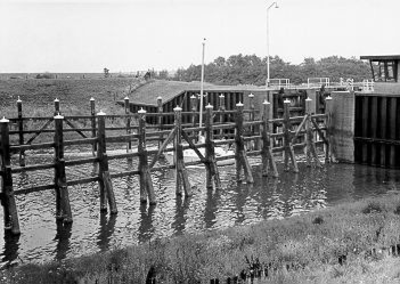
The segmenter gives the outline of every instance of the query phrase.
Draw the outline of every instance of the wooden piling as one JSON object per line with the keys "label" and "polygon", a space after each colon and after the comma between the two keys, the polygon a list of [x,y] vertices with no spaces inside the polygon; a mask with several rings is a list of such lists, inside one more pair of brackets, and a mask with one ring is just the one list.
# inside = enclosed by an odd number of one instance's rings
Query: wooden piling
{"label": "wooden piling", "polygon": [[[194,95],[193,94],[190,98],[190,103],[192,115],[191,116],[191,124],[194,126],[192,127],[196,127],[197,119],[197,97]],[[197,135],[197,134],[194,130],[192,134],[191,134],[194,139],[196,139]]]}
{"label": "wooden piling", "polygon": [[[90,103],[91,122],[91,137],[94,138],[97,136],[96,131],[96,114],[95,99],[92,97],[91,96]],[[93,143],[92,146],[92,153],[94,157],[97,150],[97,143]]]}
{"label": "wooden piling", "polygon": [[[22,105],[22,101],[18,95],[17,105],[18,125],[18,131],[19,145],[24,145],[24,135],[23,130],[24,132],[23,110]],[[19,165],[22,167],[26,166],[25,165],[25,151],[21,149],[19,152]]]}
{"label": "wooden piling", "polygon": [[[249,98],[249,106],[250,110],[249,117],[249,121],[252,122],[255,120],[255,113],[254,96],[251,92],[248,96]],[[255,149],[258,150],[259,148],[260,143],[260,139],[256,139],[252,141],[249,141],[251,146],[250,148],[251,150]],[[252,126],[254,125],[250,126],[250,132],[253,137],[258,131],[257,126]]]}
{"label": "wooden piling", "polygon": [[139,166],[140,190],[140,203],[147,203],[147,195],[149,200],[150,205],[155,205],[156,203],[154,189],[148,165],[148,155],[146,147],[146,111],[142,109],[138,111],[139,117],[139,124],[138,133],[139,137],[138,146],[139,162]]}
{"label": "wooden piling", "polygon": [[187,172],[185,167],[183,151],[182,142],[182,110],[183,109],[178,106],[174,108],[174,121],[175,133],[174,146],[175,150],[174,157],[175,171],[176,193],[178,195],[182,195],[182,185],[186,196],[191,196],[191,187],[189,181]]}
{"label": "wooden piling", "polygon": [[63,123],[64,117],[58,114],[54,117],[55,127],[55,133],[54,137],[55,147],[55,165],[54,176],[56,195],[56,220],[63,220],[64,223],[73,223],[68,190],[67,185],[65,169],[64,148],[63,127]]}
{"label": "wooden piling", "polygon": [[286,171],[290,169],[289,168],[288,160],[290,156],[290,158],[292,162],[294,172],[299,172],[296,159],[295,158],[294,150],[291,141],[291,135],[290,130],[291,132],[290,112],[289,110],[290,100],[286,99],[284,102],[284,120],[283,124],[284,140],[284,166]]}
{"label": "wooden piling", "polygon": [[333,101],[331,96],[328,96],[325,101],[326,102],[325,111],[327,116],[326,119],[326,126],[327,130],[326,131],[326,135],[328,142],[328,144],[326,150],[325,161],[327,162],[331,162],[335,161],[334,145],[334,141],[333,136],[334,135],[333,131],[334,127],[333,122]]}
{"label": "wooden piling", "polygon": [[217,189],[221,188],[220,176],[215,158],[215,152],[213,138],[213,109],[212,105],[208,104],[205,108],[206,108],[205,124],[205,156],[206,164],[205,162],[206,174],[206,188],[212,188],[213,184],[212,179],[214,179],[215,186]]}
{"label": "wooden piling", "polygon": [[9,120],[4,118],[0,120],[1,142],[0,146],[1,152],[1,167],[3,174],[2,173],[1,196],[1,202],[3,209],[4,230],[10,232],[15,235],[19,235],[20,231],[18,215],[16,203],[13,188],[13,182],[11,170],[10,153],[9,128]]}
{"label": "wooden piling", "polygon": [[[163,129],[163,117],[161,114],[163,113],[163,104],[162,97],[158,96],[160,97],[157,97],[157,113],[160,114],[158,117],[158,121],[157,121],[159,129],[161,132]],[[164,138],[162,133],[159,138],[158,145],[159,149],[163,143]]]}
{"label": "wooden piling", "polygon": [[[124,100],[124,108],[125,114],[129,114],[130,112],[130,108],[129,97],[125,97]],[[131,119],[128,115],[128,117],[126,117],[126,132],[129,136],[131,133],[131,128],[130,130],[131,124]],[[126,150],[127,152],[131,152],[132,150],[132,143],[130,139],[127,144],[127,148]]]}
{"label": "wooden piling", "polygon": [[106,144],[105,121],[105,113],[101,112],[97,113],[98,122],[97,120],[98,128],[98,133],[97,135],[98,139],[98,143],[97,156],[99,163],[99,178],[100,200],[100,212],[107,212],[107,205],[106,203],[108,199],[111,214],[115,214],[118,212],[117,209],[112,184],[110,177],[108,165],[108,157],[106,151]]}
{"label": "wooden piling", "polygon": [[307,166],[311,166],[311,161],[313,157],[315,162],[318,167],[322,167],[317,154],[314,141],[314,134],[312,130],[312,99],[308,98],[305,101],[305,112],[307,117],[305,125],[306,131],[306,137],[305,141],[306,147],[306,160]]}
{"label": "wooden piling", "polygon": [[[225,114],[222,113],[226,110],[225,102],[225,98],[224,94],[221,93],[219,97],[219,111],[221,112],[219,116],[219,123],[222,124],[224,122]],[[223,137],[224,131],[225,130],[221,129],[219,131],[219,138],[221,139]]]}
{"label": "wooden piling", "polygon": [[266,100],[264,100],[263,105],[262,128],[262,148],[261,152],[262,158],[262,176],[268,176],[269,170],[269,165],[271,165],[273,173],[272,176],[276,178],[279,176],[277,169],[276,163],[274,157],[272,153],[270,134],[269,120],[271,109],[271,104]]}
{"label": "wooden piling", "polygon": [[247,183],[253,183],[254,181],[251,170],[251,168],[246,155],[244,139],[243,137],[244,133],[244,112],[243,114],[244,105],[240,102],[236,104],[237,111],[236,114],[236,134],[235,139],[236,151],[235,155],[236,165],[236,177],[237,181],[241,181],[241,173],[243,169],[245,178]]}

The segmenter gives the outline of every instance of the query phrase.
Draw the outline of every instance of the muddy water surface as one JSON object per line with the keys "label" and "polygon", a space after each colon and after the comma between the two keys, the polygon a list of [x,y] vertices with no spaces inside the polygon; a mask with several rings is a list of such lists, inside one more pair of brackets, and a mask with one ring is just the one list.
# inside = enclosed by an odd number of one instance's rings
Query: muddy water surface
{"label": "muddy water surface", "polygon": [[[113,180],[119,213],[115,217],[99,213],[99,194],[97,182],[69,187],[69,192],[74,221],[71,227],[65,227],[55,224],[55,195],[53,190],[16,196],[22,234],[18,239],[5,237],[2,226],[0,232],[2,265],[11,262],[39,262],[64,259],[147,241],[155,238],[202,231],[207,229],[246,225],[270,218],[284,218],[306,211],[315,210],[343,202],[386,193],[400,188],[400,172],[358,165],[338,164],[327,165],[324,169],[308,168],[300,163],[300,173],[284,172],[279,164],[280,178],[276,179],[261,176],[257,159],[251,160],[255,184],[237,184],[235,180],[235,165],[220,167],[223,188],[217,191],[204,189],[205,173],[203,167],[189,168],[188,172],[194,195],[190,198],[176,197],[172,169],[153,173],[153,181],[158,203],[154,206],[141,205],[139,201],[138,176],[132,176]],[[14,176],[15,190],[45,183],[52,183],[53,171],[46,171],[22,173]],[[91,164],[67,169],[67,179],[73,179],[97,174],[97,167]],[[111,161],[110,169],[113,173],[137,168],[136,163],[125,160]],[[45,154],[28,155],[27,163],[50,162],[52,158]],[[65,157],[69,160],[76,159],[85,154],[78,154]],[[0,221],[3,225],[2,215]]]}

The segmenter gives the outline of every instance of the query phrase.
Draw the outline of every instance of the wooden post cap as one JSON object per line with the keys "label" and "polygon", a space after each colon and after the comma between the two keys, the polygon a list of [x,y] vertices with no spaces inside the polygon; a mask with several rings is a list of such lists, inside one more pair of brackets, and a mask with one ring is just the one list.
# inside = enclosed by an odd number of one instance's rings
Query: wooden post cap
{"label": "wooden post cap", "polygon": [[91,96],[90,101],[94,101],[96,100],[92,97]]}
{"label": "wooden post cap", "polygon": [[142,108],[137,112],[140,114],[144,114],[148,112]]}
{"label": "wooden post cap", "polygon": [[129,97],[126,96],[124,99],[125,101],[129,101]]}
{"label": "wooden post cap", "polygon": [[55,102],[59,102],[59,99],[57,98],[53,101]]}
{"label": "wooden post cap", "polygon": [[210,103],[204,108],[208,109],[212,109],[213,107]]}
{"label": "wooden post cap", "polygon": [[17,103],[21,103],[22,101],[20,98],[20,96],[18,96]]}
{"label": "wooden post cap", "polygon": [[190,99],[196,99],[196,96],[194,94],[190,96]]}
{"label": "wooden post cap", "polygon": [[248,96],[250,98],[254,98],[254,96],[251,92]]}
{"label": "wooden post cap", "polygon": [[284,101],[284,104],[289,104],[292,102],[290,100],[286,98]]}
{"label": "wooden post cap", "polygon": [[156,100],[162,100],[162,97],[160,96],[156,98],[158,99]]}
{"label": "wooden post cap", "polygon": [[332,97],[329,95],[328,95],[325,100],[332,100]]}
{"label": "wooden post cap", "polygon": [[244,106],[243,103],[240,102],[235,105],[238,107],[243,107]]}
{"label": "wooden post cap", "polygon": [[55,117],[54,115],[54,119],[58,119],[63,120],[64,118],[64,116],[63,116],[58,113]]}
{"label": "wooden post cap", "polygon": [[270,102],[265,99],[263,102],[263,105],[270,105]]}
{"label": "wooden post cap", "polygon": [[219,97],[222,98],[224,98],[225,97],[223,93],[221,93]]}
{"label": "wooden post cap", "polygon": [[101,111],[96,114],[99,116],[104,116],[107,114],[105,113],[101,110],[99,110]]}
{"label": "wooden post cap", "polygon": [[7,119],[3,116],[3,117],[0,121],[0,123],[9,123],[9,120]]}
{"label": "wooden post cap", "polygon": [[173,112],[177,112],[182,111],[182,108],[177,105],[173,110],[175,111]]}
{"label": "wooden post cap", "polygon": [[307,97],[305,101],[307,102],[311,102],[313,100],[311,98]]}

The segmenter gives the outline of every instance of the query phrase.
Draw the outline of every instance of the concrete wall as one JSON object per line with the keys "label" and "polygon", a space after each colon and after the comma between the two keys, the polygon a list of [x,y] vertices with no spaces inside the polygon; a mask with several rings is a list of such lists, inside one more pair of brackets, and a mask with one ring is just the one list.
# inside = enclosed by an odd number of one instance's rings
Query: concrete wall
{"label": "concrete wall", "polygon": [[333,91],[332,94],[333,101],[332,112],[332,116],[333,148],[334,154],[336,158],[339,162],[354,162],[354,146],[355,112],[355,99],[354,92],[344,91]]}

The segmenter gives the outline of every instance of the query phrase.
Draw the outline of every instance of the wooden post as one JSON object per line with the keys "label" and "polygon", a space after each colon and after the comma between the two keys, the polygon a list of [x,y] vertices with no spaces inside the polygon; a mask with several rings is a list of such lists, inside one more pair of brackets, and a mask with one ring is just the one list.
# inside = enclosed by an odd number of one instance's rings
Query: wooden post
{"label": "wooden post", "polygon": [[1,142],[0,146],[1,148],[1,169],[3,173],[2,177],[1,190],[1,203],[3,206],[4,213],[3,217],[4,221],[4,230],[9,231],[15,235],[19,235],[20,231],[17,208],[13,188],[13,182],[11,170],[10,153],[9,128],[9,120],[4,118],[0,120]]}
{"label": "wooden post", "polygon": [[[249,121],[252,122],[255,120],[255,109],[254,100],[254,96],[251,92],[248,96],[249,98],[250,112],[249,117]],[[259,149],[259,139],[255,139],[255,140],[249,142],[251,146],[251,149]],[[257,132],[258,132],[255,126],[250,126],[250,132],[253,137],[256,131]]]}
{"label": "wooden post", "polygon": [[269,165],[270,163],[273,171],[272,176],[276,178],[279,176],[276,164],[273,155],[271,147],[269,120],[271,108],[271,104],[265,99],[263,103],[262,130],[262,141],[263,141],[261,153],[262,157],[262,172],[263,176],[268,176],[269,170]]}
{"label": "wooden post", "polygon": [[[24,145],[24,136],[23,132],[24,128],[23,113],[22,105],[22,101],[18,95],[17,105],[18,123],[19,141],[19,145]],[[24,150],[20,150],[19,155],[19,165],[23,167],[24,165],[25,167],[25,152]]]}
{"label": "wooden post", "polygon": [[[222,112],[224,112],[226,110],[225,101],[225,96],[221,93],[219,97],[219,111]],[[219,120],[220,124],[223,124],[224,122],[225,114],[221,113],[220,113]],[[223,128],[222,130],[221,128],[219,131],[219,139],[222,139],[224,132]]]}
{"label": "wooden post", "polygon": [[333,135],[334,135],[333,131],[334,127],[333,122],[333,101],[331,96],[330,95],[325,99],[326,104],[325,109],[326,107],[326,116],[327,114],[326,121],[326,125],[327,129],[326,134],[328,142],[328,145],[326,146],[325,161],[326,162],[331,162],[335,161],[334,148],[334,146],[333,141],[334,143]]}
{"label": "wooden post", "polygon": [[313,156],[314,160],[318,167],[322,167],[317,154],[314,141],[314,137],[312,129],[312,108],[311,110],[312,104],[312,100],[308,97],[305,101],[305,110],[307,118],[306,125],[306,158],[307,166],[311,166],[310,161],[311,163],[311,155]]}
{"label": "wooden post", "polygon": [[182,109],[178,106],[174,108],[175,118],[174,117],[175,133],[174,146],[175,150],[174,157],[175,171],[176,193],[178,195],[182,195],[182,191],[181,188],[183,184],[186,197],[191,195],[191,187],[189,181],[187,172],[185,166],[184,160],[183,149],[181,141],[182,137]]}
{"label": "wooden post", "polygon": [[55,116],[59,114],[61,114],[60,111],[60,103],[58,98],[57,97],[54,101],[54,106],[55,110],[54,115]]}
{"label": "wooden post", "polygon": [[204,108],[206,108],[205,127],[205,156],[206,164],[205,162],[206,172],[206,188],[213,188],[212,178],[214,178],[215,188],[221,188],[221,185],[219,173],[215,158],[215,154],[213,138],[213,130],[212,126],[213,122],[212,114],[213,110],[213,106],[209,104]]}
{"label": "wooden post", "polygon": [[283,123],[284,129],[284,160],[285,170],[289,170],[288,161],[288,160],[290,156],[293,165],[294,171],[295,173],[299,172],[292,144],[291,143],[291,135],[290,130],[291,132],[290,112],[289,110],[290,100],[286,99],[284,102],[284,125]]}
{"label": "wooden post", "polygon": [[253,183],[254,181],[252,174],[250,165],[247,158],[245,151],[245,146],[243,137],[244,129],[243,125],[244,119],[243,108],[244,108],[243,104],[240,102],[236,104],[237,109],[236,118],[236,135],[235,139],[236,151],[235,155],[236,165],[236,175],[237,181],[241,181],[241,171],[244,171],[245,178],[247,183]]}
{"label": "wooden post", "polygon": [[65,167],[64,150],[63,127],[63,123],[64,117],[58,114],[54,117],[55,127],[55,133],[54,138],[55,146],[55,170],[54,172],[55,176],[54,178],[56,194],[56,219],[61,220],[66,223],[72,223],[72,215],[69,197],[66,179]]}
{"label": "wooden post", "polygon": [[[124,106],[125,114],[129,114],[130,112],[130,110],[129,97],[125,97],[124,100]],[[126,119],[126,132],[129,136],[131,133],[131,128],[130,130],[131,124],[131,119],[132,118],[128,117]],[[128,142],[126,151],[129,152],[131,152],[132,148],[132,143],[130,139]]]}
{"label": "wooden post", "polygon": [[139,126],[138,133],[139,137],[138,146],[139,161],[140,191],[140,203],[147,203],[147,196],[149,197],[149,201],[150,205],[155,205],[156,201],[154,191],[154,189],[148,165],[148,154],[146,148],[146,111],[142,109],[138,111],[139,117]]}
{"label": "wooden post", "polygon": [[108,200],[109,206],[112,215],[117,213],[116,203],[111,180],[109,173],[108,162],[108,157],[106,153],[106,148],[105,117],[106,113],[100,112],[97,114],[98,120],[98,144],[97,155],[99,163],[99,178],[100,200],[100,212],[106,212],[107,210],[106,200]]}
{"label": "wooden post", "polygon": [[[194,128],[195,126],[196,128],[197,114],[197,97],[193,94],[190,98],[191,112],[192,110],[191,122]],[[197,132],[193,131],[192,136],[193,139],[196,139],[197,137],[196,133]]]}
{"label": "wooden post", "polygon": [[[92,97],[91,96],[90,103],[91,123],[91,132],[92,138],[96,137],[97,136],[96,131],[96,114],[95,99]],[[92,152],[93,156],[94,156],[97,150],[97,143],[94,142],[92,145]]]}
{"label": "wooden post", "polygon": [[[163,112],[163,106],[162,97],[158,96],[160,97],[157,97],[157,110],[158,114],[161,114],[158,117],[158,122],[159,130],[162,131],[163,129],[163,116],[161,115]],[[161,134],[158,143],[160,148],[163,143],[163,134]]]}

